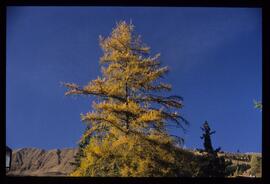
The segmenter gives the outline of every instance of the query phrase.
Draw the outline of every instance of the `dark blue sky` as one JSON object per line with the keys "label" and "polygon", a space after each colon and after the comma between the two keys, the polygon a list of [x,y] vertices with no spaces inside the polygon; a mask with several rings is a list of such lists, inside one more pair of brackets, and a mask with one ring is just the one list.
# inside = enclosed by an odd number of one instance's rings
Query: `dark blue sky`
{"label": "dark blue sky", "polygon": [[200,127],[205,120],[209,121],[211,127],[218,132],[211,137],[214,147],[221,146],[224,151],[261,152],[261,139],[262,117],[261,112],[253,107],[253,99],[261,100],[262,86],[261,9],[249,8],[145,8],[76,7],[7,7],[7,80],[6,129],[7,143],[11,148],[34,147],[48,149],[70,147],[75,147],[85,127],[80,120],[80,113],[84,113],[90,110],[92,98],[80,96],[75,97],[64,96],[65,88],[60,86],[60,81],[73,82],[83,85],[94,79],[100,74],[98,61],[102,53],[98,41],[98,35],[108,36],[117,21],[123,20],[130,21],[135,25],[135,30],[152,49],[152,53],[161,53],[162,64],[168,66],[171,70],[165,79],[174,86],[171,94],[181,95],[184,99],[184,107],[180,112],[191,123],[186,134],[179,130],[170,130],[174,133],[181,135],[185,138],[185,146],[191,148],[201,148],[202,144]]}

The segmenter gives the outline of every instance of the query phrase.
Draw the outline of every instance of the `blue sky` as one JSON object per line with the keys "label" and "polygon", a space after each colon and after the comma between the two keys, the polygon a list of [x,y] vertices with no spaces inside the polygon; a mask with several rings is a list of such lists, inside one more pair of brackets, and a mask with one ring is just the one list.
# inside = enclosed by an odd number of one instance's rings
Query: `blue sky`
{"label": "blue sky", "polygon": [[261,152],[262,116],[260,111],[253,108],[253,99],[262,99],[262,60],[261,9],[251,8],[185,8],[177,7],[169,8],[131,7],[23,7],[7,7],[7,57],[6,62],[7,80],[6,91],[7,95],[6,106],[6,131],[7,143],[11,148],[32,147],[47,149],[74,147],[82,134],[85,126],[80,120],[80,113],[88,112],[91,108],[92,97],[75,96],[64,96],[65,88],[60,85],[60,81],[73,82],[83,85],[94,79],[100,74],[98,61],[102,53],[98,41],[98,35],[108,36],[117,21],[123,20],[130,21],[135,25],[135,32],[141,35],[144,42],[152,48],[152,54],[161,53],[161,59],[164,66],[169,66],[170,71],[165,80],[173,85],[172,94],[179,95],[184,98],[184,108],[179,111],[190,123],[188,130],[185,134],[180,130],[169,130],[173,133],[185,137],[185,146],[189,148],[203,148],[200,127],[204,121],[208,119],[209,125],[217,132],[212,137],[213,147],[221,146],[224,151]]}

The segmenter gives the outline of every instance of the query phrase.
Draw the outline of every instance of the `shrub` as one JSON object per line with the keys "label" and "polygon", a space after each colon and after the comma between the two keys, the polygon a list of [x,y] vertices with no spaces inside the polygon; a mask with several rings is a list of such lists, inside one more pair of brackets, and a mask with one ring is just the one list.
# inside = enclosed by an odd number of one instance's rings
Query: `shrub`
{"label": "shrub", "polygon": [[261,177],[261,172],[262,168],[261,168],[262,166],[261,161],[262,161],[260,156],[256,155],[252,155],[250,163],[251,168],[250,173],[251,174],[257,177]]}

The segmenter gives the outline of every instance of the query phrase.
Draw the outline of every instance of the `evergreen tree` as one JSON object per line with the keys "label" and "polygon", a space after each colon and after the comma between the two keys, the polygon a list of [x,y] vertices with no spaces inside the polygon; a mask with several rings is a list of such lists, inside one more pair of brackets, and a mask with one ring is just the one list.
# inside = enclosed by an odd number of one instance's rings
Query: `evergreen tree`
{"label": "evergreen tree", "polygon": [[202,128],[201,126],[202,131],[204,131],[203,136],[202,135],[201,139],[204,139],[204,148],[206,152],[211,153],[218,153],[216,152],[220,151],[221,148],[220,147],[215,150],[213,150],[211,139],[211,137],[210,136],[215,133],[215,131],[211,131],[211,129],[207,121],[204,122],[206,123],[204,123]]}
{"label": "evergreen tree", "polygon": [[[79,167],[81,162],[81,159],[86,156],[84,155],[83,150],[87,145],[88,145],[91,137],[89,136],[87,137],[85,137],[78,142],[78,151],[74,157],[74,162],[70,162],[71,165],[76,165],[74,166]],[[84,133],[84,134],[90,129],[87,125],[87,127]]]}
{"label": "evergreen tree", "polygon": [[204,139],[204,150],[206,153],[203,157],[201,161],[202,164],[201,169],[201,174],[202,176],[213,177],[224,177],[229,175],[231,174],[227,172],[226,169],[231,163],[230,161],[226,162],[224,157],[219,157],[217,153],[222,149],[220,147],[214,150],[212,146],[211,137],[211,135],[215,133],[215,131],[211,131],[211,129],[207,121],[205,121],[205,122],[201,128],[204,133],[201,139]]}
{"label": "evergreen tree", "polygon": [[88,124],[90,128],[83,135],[82,140],[91,137],[88,144],[82,149],[84,157],[81,159],[80,166],[71,174],[74,176],[178,176],[191,174],[183,164],[183,158],[179,154],[179,150],[175,145],[183,140],[179,137],[170,135],[167,130],[167,126],[173,126],[184,129],[188,122],[178,114],[177,110],[182,107],[182,98],[179,96],[165,96],[163,92],[167,92],[171,90],[171,85],[160,81],[168,71],[168,67],[162,67],[159,60],[160,54],[150,57],[150,48],[143,43],[140,36],[134,35],[134,26],[125,22],[120,22],[113,30],[110,36],[106,38],[100,37],[100,44],[104,53],[100,60],[102,75],[85,86],[81,87],[73,83],[64,83],[68,90],[65,95],[93,95],[97,97],[92,106],[94,110],[85,114],[81,115],[82,120]]}

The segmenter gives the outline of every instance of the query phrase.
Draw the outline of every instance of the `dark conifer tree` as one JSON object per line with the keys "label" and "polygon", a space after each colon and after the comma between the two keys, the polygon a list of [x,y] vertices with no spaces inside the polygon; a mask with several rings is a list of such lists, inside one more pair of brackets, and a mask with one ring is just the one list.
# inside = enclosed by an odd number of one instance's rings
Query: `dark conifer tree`
{"label": "dark conifer tree", "polygon": [[[69,163],[72,165],[76,165],[74,166],[79,167],[81,162],[81,159],[86,156],[84,155],[83,150],[89,143],[89,141],[91,137],[90,136],[86,138],[80,140],[78,144],[78,151],[74,157],[74,161]],[[87,126],[85,132],[87,132],[90,128],[91,127]]]}
{"label": "dark conifer tree", "polygon": [[206,155],[204,155],[204,159],[203,161],[204,163],[202,168],[204,177],[205,176],[212,177],[224,177],[227,175],[226,172],[226,168],[228,164],[225,161],[224,157],[219,157],[217,153],[222,149],[219,146],[218,148],[214,150],[212,144],[211,139],[211,135],[215,133],[215,131],[211,131],[211,129],[207,121],[205,121],[205,122],[201,128],[203,132],[203,137],[202,135],[201,139],[204,139],[204,152],[206,152]]}
{"label": "dark conifer tree", "polygon": [[215,153],[219,152],[221,148],[220,147],[215,150],[214,150],[212,146],[211,137],[209,137],[217,131],[211,131],[211,129],[207,121],[205,121],[205,123],[204,123],[202,128],[201,126],[202,131],[204,131],[203,136],[201,136],[201,139],[204,139],[204,150],[209,153]]}

